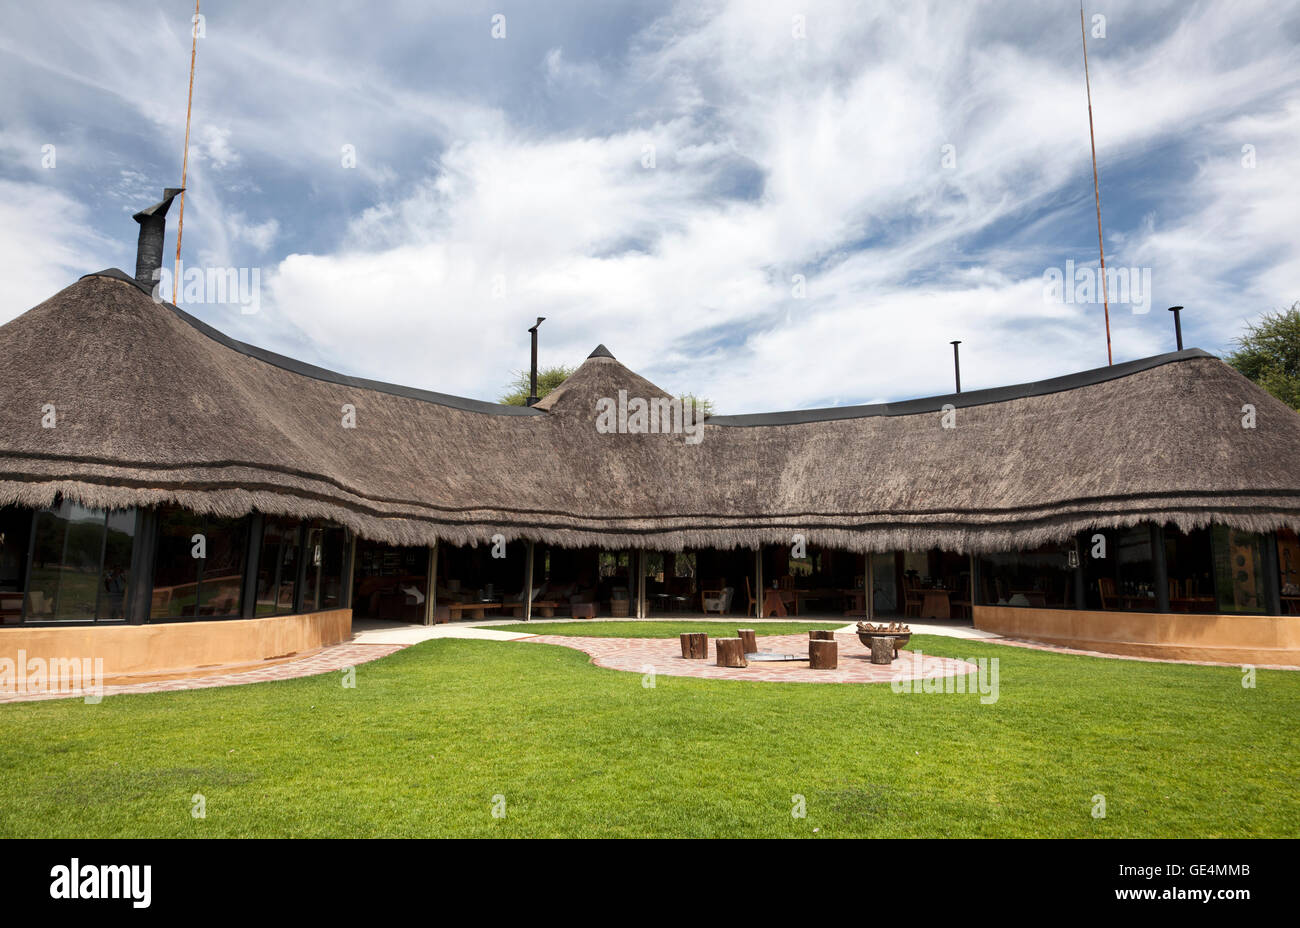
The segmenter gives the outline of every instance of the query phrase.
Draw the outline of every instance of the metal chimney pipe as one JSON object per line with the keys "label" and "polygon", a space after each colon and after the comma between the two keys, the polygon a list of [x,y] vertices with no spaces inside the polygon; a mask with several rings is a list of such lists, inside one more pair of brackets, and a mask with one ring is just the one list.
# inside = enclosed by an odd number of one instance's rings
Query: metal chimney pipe
{"label": "metal chimney pipe", "polygon": [[525,404],[530,407],[536,404],[539,400],[537,393],[538,356],[538,328],[546,317],[538,317],[535,325],[528,330],[531,335],[531,358],[530,391]]}
{"label": "metal chimney pipe", "polygon": [[1174,314],[1174,319],[1176,336],[1177,350],[1183,351],[1183,340],[1181,331],[1180,312],[1184,307],[1180,306],[1174,306],[1167,310]]}
{"label": "metal chimney pipe", "polygon": [[956,388],[956,393],[961,394],[959,351],[958,347],[961,343],[960,339],[949,342],[953,345],[954,355],[954,368]]}
{"label": "metal chimney pipe", "polygon": [[140,226],[135,277],[138,282],[152,289],[157,282],[156,272],[162,267],[163,251],[166,224],[165,217],[174,197],[180,194],[184,188],[165,188],[163,200],[135,214],[133,218]]}

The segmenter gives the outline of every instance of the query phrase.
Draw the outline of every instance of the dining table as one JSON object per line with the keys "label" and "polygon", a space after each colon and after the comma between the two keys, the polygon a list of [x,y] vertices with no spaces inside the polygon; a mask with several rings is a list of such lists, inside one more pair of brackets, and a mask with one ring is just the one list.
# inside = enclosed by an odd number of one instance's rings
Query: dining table
{"label": "dining table", "polygon": [[1194,596],[1171,596],[1169,602],[1171,611],[1180,612],[1197,612],[1204,611],[1216,601],[1212,595],[1196,595]]}
{"label": "dining table", "polygon": [[1024,597],[1030,607],[1041,608],[1046,608],[1046,594],[1040,590],[1011,590],[1012,596],[1019,595]]}
{"label": "dining table", "polygon": [[844,598],[845,607],[844,616],[865,616],[865,594],[863,589],[842,589],[838,591]]}
{"label": "dining table", "polygon": [[763,617],[774,615],[784,617],[788,615],[787,602],[797,611],[797,599],[794,595],[794,591],[774,589],[767,589],[764,596]]}
{"label": "dining table", "polygon": [[930,618],[946,619],[951,617],[951,609],[950,598],[953,590],[931,588],[919,590],[923,597],[920,611],[921,617]]}

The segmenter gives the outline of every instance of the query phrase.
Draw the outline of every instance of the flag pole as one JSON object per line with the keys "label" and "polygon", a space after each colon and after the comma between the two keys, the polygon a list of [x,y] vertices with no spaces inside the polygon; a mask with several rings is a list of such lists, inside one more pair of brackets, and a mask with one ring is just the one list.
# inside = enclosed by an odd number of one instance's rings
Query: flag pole
{"label": "flag pole", "polygon": [[1113,364],[1108,305],[1108,289],[1105,268],[1097,161],[1095,146],[1095,139],[1086,46],[1086,30],[1083,6],[1081,2],[1080,17],[1088,106],[1088,112],[1094,181],[1094,192],[1095,196],[1102,284],[1108,360],[1108,365]]}
{"label": "flag pole", "polygon": [[181,247],[186,186],[193,88],[198,30],[198,21],[200,0],[196,0],[195,16],[192,22],[192,46],[185,137],[185,142],[177,232],[177,240],[175,270],[173,276],[172,302],[176,304],[178,281],[180,269]]}

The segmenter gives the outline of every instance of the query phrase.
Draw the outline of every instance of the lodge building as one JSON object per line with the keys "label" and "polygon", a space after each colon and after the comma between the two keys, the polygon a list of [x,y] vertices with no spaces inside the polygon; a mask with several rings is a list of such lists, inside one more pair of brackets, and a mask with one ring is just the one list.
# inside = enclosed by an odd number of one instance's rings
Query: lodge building
{"label": "lodge building", "polygon": [[952,618],[1006,635],[1130,655],[1300,666],[1300,416],[1214,356],[1194,348],[1035,383],[885,404],[707,418],[694,442],[677,435],[596,427],[598,408],[615,398],[672,399],[599,347],[563,385],[532,407],[507,406],[346,376],[240,343],[150,293],[161,256],[165,202],[142,212],[136,275],[109,270],[87,275],[0,329],[0,350],[8,361],[0,417],[0,655],[101,655],[116,679],[138,679],[203,666],[240,666],[307,652],[350,637],[353,617],[423,623],[511,615],[770,615]]}

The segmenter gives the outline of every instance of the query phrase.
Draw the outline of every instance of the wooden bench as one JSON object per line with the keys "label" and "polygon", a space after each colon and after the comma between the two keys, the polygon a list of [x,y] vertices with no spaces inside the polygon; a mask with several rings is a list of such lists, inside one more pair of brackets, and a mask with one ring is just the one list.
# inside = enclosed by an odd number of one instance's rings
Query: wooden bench
{"label": "wooden bench", "polygon": [[[559,608],[562,604],[557,601],[535,600],[532,603],[533,614],[545,618],[549,618],[554,616],[556,608]],[[512,616],[519,618],[524,617],[525,611],[525,604],[512,604]]]}
{"label": "wooden bench", "polygon": [[503,608],[501,603],[486,603],[468,602],[466,603],[458,603],[440,604],[435,607],[435,622],[441,623],[450,620],[460,620],[466,618],[465,613],[469,613],[468,618],[476,620],[484,619],[486,612],[490,610],[494,611]]}

